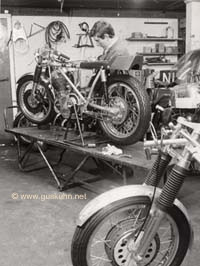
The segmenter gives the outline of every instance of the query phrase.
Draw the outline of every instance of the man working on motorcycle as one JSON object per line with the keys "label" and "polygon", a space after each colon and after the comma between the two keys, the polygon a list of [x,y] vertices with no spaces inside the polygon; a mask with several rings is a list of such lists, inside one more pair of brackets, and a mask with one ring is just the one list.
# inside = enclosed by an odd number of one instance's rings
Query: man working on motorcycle
{"label": "man working on motorcycle", "polygon": [[90,32],[90,36],[93,37],[96,42],[98,46],[102,47],[104,51],[102,55],[97,58],[100,60],[108,60],[110,64],[111,63],[112,63],[117,56],[126,56],[130,55],[124,43],[120,39],[115,36],[115,32],[114,29],[111,24],[105,21],[101,20],[96,22],[95,22]]}

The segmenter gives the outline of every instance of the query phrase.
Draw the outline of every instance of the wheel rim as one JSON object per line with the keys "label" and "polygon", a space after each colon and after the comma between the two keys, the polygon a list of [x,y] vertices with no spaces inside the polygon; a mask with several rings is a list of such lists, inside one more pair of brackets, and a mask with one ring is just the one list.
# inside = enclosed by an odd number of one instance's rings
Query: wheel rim
{"label": "wheel rim", "polygon": [[39,122],[45,120],[47,116],[48,118],[50,111],[51,113],[52,104],[46,93],[46,91],[45,87],[41,84],[38,85],[37,89],[37,93],[39,96],[38,100],[32,96],[32,93],[33,81],[28,81],[21,86],[19,96],[19,103],[21,110],[25,116],[32,120],[32,121]]}
{"label": "wheel rim", "polygon": [[[123,266],[128,260],[130,253],[126,238],[133,232],[136,236],[142,225],[145,218],[145,213],[147,213],[147,205],[142,204],[138,204],[133,207],[124,207],[105,217],[105,219],[100,222],[91,235],[87,248],[87,265],[90,266],[98,265],[107,266]],[[179,244],[179,237],[177,225],[171,217],[168,214],[163,220],[154,238],[150,244],[142,261],[138,264],[141,266],[165,266],[170,265],[176,255]],[[132,265],[135,261],[131,258]]]}
{"label": "wheel rim", "polygon": [[[20,128],[24,128],[32,126],[34,126],[34,124],[29,121],[23,114],[19,114],[20,117],[17,124],[16,123],[15,127]],[[23,142],[27,144],[29,144],[31,142],[30,138],[23,136],[20,137]],[[16,139],[17,141],[17,138]]]}
{"label": "wheel rim", "polygon": [[117,135],[118,138],[125,138],[130,136],[135,132],[138,127],[138,126],[140,119],[141,109],[136,95],[130,86],[124,83],[121,82],[115,83],[108,87],[110,101],[112,106],[117,106],[119,109],[119,114],[123,114],[119,117],[114,116],[113,119],[107,118],[102,117],[103,125],[109,133],[115,136]]}

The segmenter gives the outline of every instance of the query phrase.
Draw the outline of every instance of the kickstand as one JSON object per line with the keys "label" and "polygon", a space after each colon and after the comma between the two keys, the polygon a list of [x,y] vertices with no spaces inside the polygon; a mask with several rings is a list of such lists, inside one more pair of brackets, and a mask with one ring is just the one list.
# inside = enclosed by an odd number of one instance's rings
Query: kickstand
{"label": "kickstand", "polygon": [[[78,128],[79,133],[81,140],[82,147],[83,146],[85,146],[85,144],[82,131],[80,123],[80,121],[77,111],[77,107],[74,103],[73,106],[70,111],[70,115],[67,121],[66,129],[65,132],[63,141],[66,142],[68,142],[67,138],[69,129],[69,122],[70,122],[72,118],[71,119],[72,115],[72,111],[74,111],[75,116]],[[69,141],[70,143],[70,140]]]}

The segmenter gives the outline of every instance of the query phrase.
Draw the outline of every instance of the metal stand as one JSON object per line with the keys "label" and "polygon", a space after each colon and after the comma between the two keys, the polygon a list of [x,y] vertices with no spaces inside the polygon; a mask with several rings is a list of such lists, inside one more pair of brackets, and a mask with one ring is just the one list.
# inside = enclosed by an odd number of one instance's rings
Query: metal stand
{"label": "metal stand", "polygon": [[76,104],[75,106],[74,104],[72,108],[71,106],[70,114],[69,118],[68,118],[65,132],[63,141],[66,142],[70,142],[70,140],[68,141],[67,139],[69,127],[69,124],[71,120],[72,112],[74,111],[75,116],[77,124],[80,137],[81,141],[81,145],[84,146],[85,146],[84,138],[83,137],[83,133],[81,128],[80,121],[78,116]]}
{"label": "metal stand", "polygon": [[[32,141],[27,147],[24,151],[22,151],[20,137],[20,135],[16,134],[17,144],[18,163],[20,170],[27,172],[35,171],[40,170],[44,168],[48,167],[56,182],[59,190],[60,190],[62,186],[60,181],[54,170],[52,165],[50,164],[41,147],[40,141],[36,141],[32,140]],[[34,168],[34,164],[30,165],[30,163],[27,167],[27,161],[28,163],[31,153],[32,149],[35,144],[44,161],[46,165],[45,166],[35,167]],[[59,164],[62,159],[61,157],[62,155],[61,153],[58,161],[54,166]]]}
{"label": "metal stand", "polygon": [[[21,171],[28,172],[35,171],[43,169],[47,167],[50,171],[58,187],[59,191],[63,191],[76,186],[83,186],[94,193],[98,193],[96,188],[89,183],[102,179],[101,175],[95,176],[90,174],[90,177],[86,178],[87,179],[82,180],[76,177],[76,175],[86,163],[89,159],[93,159],[96,163],[97,167],[98,167],[97,159],[92,155],[85,155],[81,161],[71,173],[66,176],[63,174],[61,178],[56,172],[54,168],[57,166],[59,166],[63,159],[63,156],[66,150],[63,148],[59,155],[57,162],[51,163],[42,148],[40,140],[32,139],[31,143],[24,149],[22,151],[22,147],[20,139],[21,138],[20,134],[15,134],[17,140],[17,144],[18,164]],[[34,145],[35,145],[44,161],[45,165],[38,167],[38,162],[34,163],[33,159],[31,164],[30,164],[32,149]],[[105,165],[106,165],[123,178],[123,184],[126,185],[127,183],[127,179],[126,168],[121,172],[117,169],[110,163],[106,161],[102,160]]]}

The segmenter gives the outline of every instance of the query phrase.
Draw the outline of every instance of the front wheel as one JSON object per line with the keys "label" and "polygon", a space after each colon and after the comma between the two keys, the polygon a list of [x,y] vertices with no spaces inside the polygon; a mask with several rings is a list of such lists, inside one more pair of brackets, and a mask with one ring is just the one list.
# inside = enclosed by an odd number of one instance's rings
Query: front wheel
{"label": "front wheel", "polygon": [[[32,127],[36,126],[36,125],[30,122],[23,114],[24,113],[18,112],[13,122],[13,128],[23,128]],[[26,145],[26,146],[31,144],[32,140],[31,138],[21,135],[18,136],[21,144]],[[44,152],[45,151],[47,150],[47,145],[43,142],[41,140],[40,145],[40,146]],[[34,142],[33,149],[34,151],[38,151],[37,145]],[[17,141],[17,139],[15,136],[15,140]]]}
{"label": "front wheel", "polygon": [[52,94],[48,89],[47,87],[48,85],[41,81],[40,82],[37,86],[36,93],[34,97],[32,93],[33,81],[33,76],[27,75],[20,81],[17,87],[17,103],[20,109],[20,110],[29,121],[35,124],[39,125],[43,125],[53,121],[55,114],[53,103],[52,98],[53,100],[53,96]]}
{"label": "front wheel", "polygon": [[[133,233],[136,237],[141,228],[148,212],[150,205],[150,201],[148,197],[142,196],[120,200],[102,209],[95,214],[81,227],[77,227],[73,239],[71,253],[73,266],[93,266],[95,265],[110,266],[137,265],[134,259],[134,255],[131,256],[129,246],[128,236]],[[174,205],[167,213],[163,219],[155,235],[139,265],[144,266],[177,266],[181,265],[189,246],[190,236],[190,227],[187,220],[181,211]]]}
{"label": "front wheel", "polygon": [[[18,112],[13,122],[13,128],[24,128],[34,126],[34,124],[33,124],[28,120],[26,118],[23,114],[24,113]],[[31,143],[31,139],[29,137],[21,136],[20,135],[20,140],[23,144],[27,145]]]}
{"label": "front wheel", "polygon": [[[151,113],[150,100],[148,95],[141,83],[133,77],[128,75],[120,75],[111,77],[108,83],[108,94],[110,99],[109,106],[118,109],[118,114],[113,116],[111,119],[102,115],[102,120],[100,121],[100,125],[103,131],[108,138],[115,143],[121,145],[126,145],[133,144],[142,139],[147,131],[151,117]],[[105,102],[103,98],[101,105],[104,105]]]}

